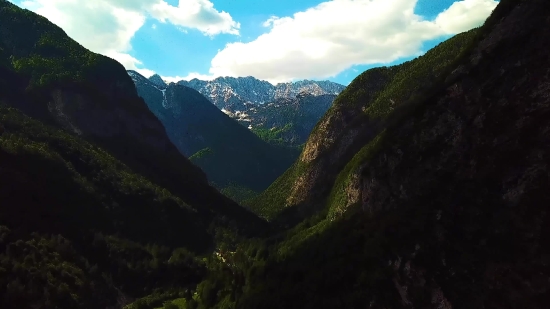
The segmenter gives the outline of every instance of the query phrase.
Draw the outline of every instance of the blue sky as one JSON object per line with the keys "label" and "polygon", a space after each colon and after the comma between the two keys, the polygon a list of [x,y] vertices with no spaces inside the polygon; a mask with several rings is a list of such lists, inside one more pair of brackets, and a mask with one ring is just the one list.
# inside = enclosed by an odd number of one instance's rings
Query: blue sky
{"label": "blue sky", "polygon": [[209,79],[219,76],[254,76],[274,83],[302,79],[328,79],[345,85],[363,71],[371,67],[398,63],[418,56],[448,37],[481,24],[499,2],[492,0],[299,0],[97,0],[85,2],[74,0],[11,0],[17,4],[41,14],[64,29],[70,36],[89,49],[112,57],[130,69],[135,69],[147,76],[156,73],[168,80],[188,79],[195,77]]}

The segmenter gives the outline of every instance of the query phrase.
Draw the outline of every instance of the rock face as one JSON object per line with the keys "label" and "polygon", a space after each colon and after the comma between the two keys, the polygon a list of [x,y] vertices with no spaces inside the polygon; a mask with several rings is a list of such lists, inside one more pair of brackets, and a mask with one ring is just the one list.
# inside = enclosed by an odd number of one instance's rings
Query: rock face
{"label": "rock face", "polygon": [[231,112],[224,109],[222,111],[232,118],[236,120],[244,126],[256,131],[260,130],[276,132],[274,138],[288,145],[301,145],[305,143],[311,132],[317,123],[331,106],[336,96],[328,94],[322,95],[314,95],[307,93],[301,93],[294,98],[279,98],[270,103],[258,105],[251,103],[245,103],[242,111]]}
{"label": "rock face", "polygon": [[268,82],[260,80],[250,76],[237,78],[229,77],[220,77],[210,81],[204,81],[196,79],[189,81],[180,81],[178,84],[190,87],[200,92],[219,108],[234,112],[238,110],[243,111],[245,103],[260,104],[269,103],[279,99],[293,99],[300,93],[305,92],[315,96],[328,95],[337,95],[346,87],[330,81],[311,81],[307,80],[291,83],[281,83],[274,86]]}
{"label": "rock face", "polygon": [[210,102],[201,94],[192,88],[172,83],[163,89],[148,79],[133,71],[128,72],[134,82],[139,94],[145,101],[150,109],[160,120],[164,124],[167,134],[181,153],[187,156],[207,173],[209,180],[220,189],[233,184],[257,190],[263,190],[275,179],[289,167],[298,154],[297,150],[271,145],[263,141],[248,129],[226,115]]}
{"label": "rock face", "polygon": [[[392,110],[412,97],[417,96],[442,74],[448,64],[454,60],[469,43],[474,36],[474,32],[469,32],[457,36],[441,44],[423,56],[398,66],[377,68],[366,71],[356,78],[335,100],[332,106],[315,127],[304,147],[299,159],[292,168],[251,204],[258,209],[269,209],[270,215],[264,215],[269,218],[275,216],[283,210],[293,208],[299,213],[295,219],[298,221],[324,207],[326,198],[331,192],[333,185],[344,185],[337,182],[340,173],[346,168],[346,174],[351,168],[348,164],[377,134],[383,131],[386,125],[385,120]],[[345,179],[348,175],[340,177]],[[366,154],[364,149],[361,154]]]}

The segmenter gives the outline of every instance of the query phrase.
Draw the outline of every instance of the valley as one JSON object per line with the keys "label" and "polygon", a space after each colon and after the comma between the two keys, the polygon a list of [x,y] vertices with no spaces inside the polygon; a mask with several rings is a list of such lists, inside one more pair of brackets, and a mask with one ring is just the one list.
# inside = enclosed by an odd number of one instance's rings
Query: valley
{"label": "valley", "polygon": [[550,297],[550,218],[548,210],[550,203],[550,59],[546,47],[550,37],[550,5],[544,0],[501,0],[482,26],[449,37],[422,55],[399,64],[369,68],[345,86],[329,81],[302,80],[275,84],[252,77],[218,77],[211,80],[192,79],[169,83],[156,73],[147,77],[112,59],[84,48],[48,19],[5,0],[0,0],[0,308],[210,309],[351,308],[390,309],[441,308],[547,308]]}

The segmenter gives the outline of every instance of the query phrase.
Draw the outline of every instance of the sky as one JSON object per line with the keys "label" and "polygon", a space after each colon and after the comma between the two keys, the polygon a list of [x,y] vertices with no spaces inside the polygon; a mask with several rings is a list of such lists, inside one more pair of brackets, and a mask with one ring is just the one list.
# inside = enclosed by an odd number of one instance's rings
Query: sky
{"label": "sky", "polygon": [[359,74],[369,68],[385,65],[394,65],[421,55],[434,46],[453,35],[481,25],[499,2],[492,0],[265,0],[9,0],[20,6],[40,14],[59,26],[71,37],[88,49],[108,56],[120,62],[128,69],[133,69],[148,77],[156,73],[168,81],[197,78],[207,80],[220,76],[252,76],[274,83],[306,79],[329,80],[347,85]]}

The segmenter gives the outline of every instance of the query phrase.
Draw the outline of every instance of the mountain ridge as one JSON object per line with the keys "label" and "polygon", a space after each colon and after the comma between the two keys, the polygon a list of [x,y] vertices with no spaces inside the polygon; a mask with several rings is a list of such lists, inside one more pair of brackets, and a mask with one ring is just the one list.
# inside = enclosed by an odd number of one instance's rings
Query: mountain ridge
{"label": "mountain ridge", "polygon": [[[284,210],[289,213],[298,212],[296,220],[323,208],[325,204],[323,200],[330,192],[330,188],[343,168],[366,143],[376,137],[386,126],[385,119],[397,106],[420,93],[443,73],[452,59],[457,58],[475,36],[475,29],[466,33],[460,34],[442,43],[418,58],[396,66],[370,69],[358,76],[335,100],[332,106],[314,128],[299,158],[289,170],[255,200],[246,202],[260,213],[269,209],[269,214],[263,213],[264,217],[273,219],[276,214]],[[272,205],[278,205],[279,209],[275,211]]]}
{"label": "mountain ridge", "polygon": [[164,88],[134,71],[128,71],[135,84],[139,94],[145,101],[150,109],[161,121],[165,127],[169,137],[183,155],[188,157],[206,172],[212,182],[219,188],[223,188],[233,185],[249,188],[255,191],[260,191],[264,189],[289,166],[298,154],[298,150],[282,145],[272,145],[262,140],[248,129],[226,115],[195,89],[181,85],[173,83]]}
{"label": "mountain ridge", "polygon": [[330,81],[321,81],[303,80],[295,82],[281,83],[274,85],[266,81],[260,80],[249,76],[247,77],[219,77],[211,81],[204,81],[197,79],[193,79],[189,81],[182,80],[176,83],[190,87],[200,92],[219,108],[228,110],[234,112],[241,109],[245,103],[261,104],[268,103],[280,98],[294,98],[303,91],[315,95],[324,95],[328,94],[337,95],[346,87]]}

